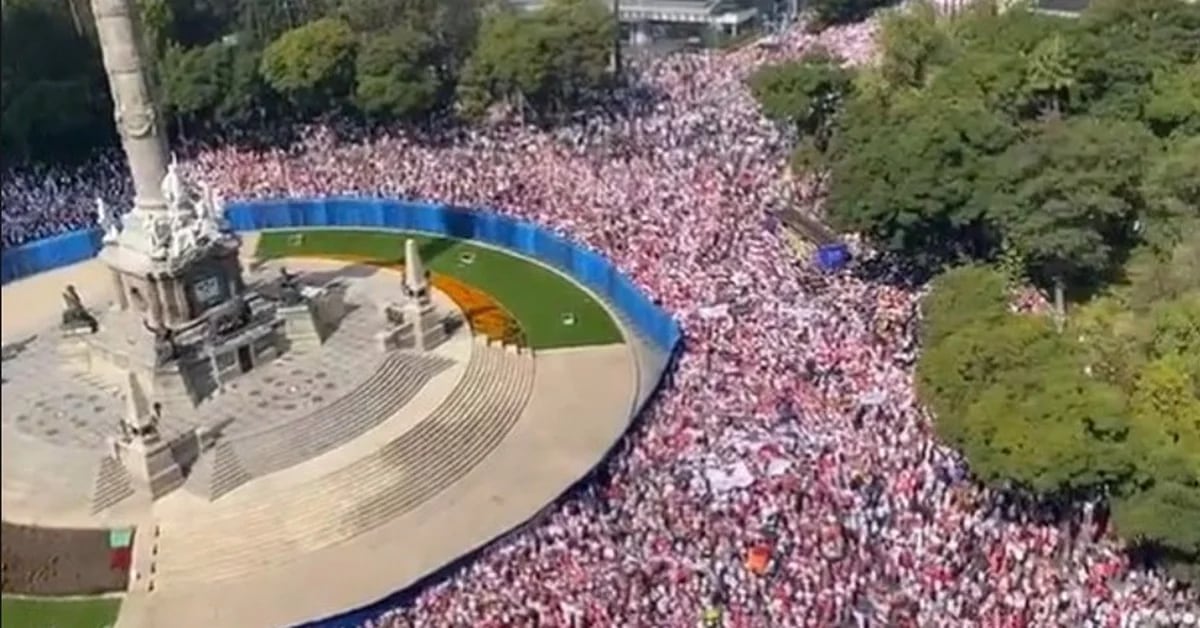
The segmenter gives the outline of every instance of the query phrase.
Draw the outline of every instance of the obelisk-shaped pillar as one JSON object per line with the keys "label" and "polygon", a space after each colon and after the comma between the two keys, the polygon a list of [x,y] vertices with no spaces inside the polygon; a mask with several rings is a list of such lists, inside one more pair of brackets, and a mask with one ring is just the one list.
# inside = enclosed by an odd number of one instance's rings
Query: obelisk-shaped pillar
{"label": "obelisk-shaped pillar", "polygon": [[414,239],[407,239],[405,243],[404,280],[409,297],[403,308],[405,322],[412,325],[415,348],[424,351],[431,350],[447,339],[442,319],[432,302],[429,283],[425,273],[425,268],[420,256],[418,244]]}
{"label": "obelisk-shaped pillar", "polygon": [[161,189],[161,183],[167,171],[168,153],[161,117],[156,105],[143,44],[141,26],[134,0],[92,0],[92,9],[105,68],[113,101],[116,125],[131,171],[135,194],[134,211],[150,214],[165,214],[166,206]]}
{"label": "obelisk-shaped pillar", "polygon": [[412,238],[405,240],[404,272],[405,285],[411,294],[418,295],[424,295],[428,290],[428,283],[426,278],[424,265],[420,256],[418,243]]}

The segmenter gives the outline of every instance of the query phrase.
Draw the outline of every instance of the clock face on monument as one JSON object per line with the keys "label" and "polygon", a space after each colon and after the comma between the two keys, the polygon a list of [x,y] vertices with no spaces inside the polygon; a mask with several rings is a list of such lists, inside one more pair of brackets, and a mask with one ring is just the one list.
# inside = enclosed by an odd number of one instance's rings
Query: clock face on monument
{"label": "clock face on monument", "polygon": [[207,276],[199,279],[193,283],[192,291],[197,305],[200,310],[204,310],[219,304],[223,299],[223,287],[219,277],[215,276]]}

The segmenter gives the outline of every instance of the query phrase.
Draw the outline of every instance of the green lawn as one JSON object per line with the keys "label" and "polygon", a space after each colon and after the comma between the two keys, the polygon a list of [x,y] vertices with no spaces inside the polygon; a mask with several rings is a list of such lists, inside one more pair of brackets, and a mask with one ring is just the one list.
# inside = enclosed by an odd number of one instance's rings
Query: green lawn
{"label": "green lawn", "polygon": [[23,598],[4,597],[0,603],[0,625],[4,628],[109,628],[115,624],[121,602],[120,598],[81,598],[77,599]]}
{"label": "green lawn", "polygon": [[[259,242],[257,254],[260,259],[295,256],[355,255],[386,263],[402,263],[404,242],[408,238],[417,239],[425,265],[434,272],[451,276],[487,292],[519,321],[530,346],[536,349],[605,344],[623,341],[620,330],[604,307],[572,281],[552,270],[519,257],[467,241],[390,231],[348,230],[263,231]],[[574,324],[564,324],[563,317],[568,313],[574,315]],[[464,263],[463,254],[474,255],[472,263]],[[304,234],[298,244],[296,234]]]}

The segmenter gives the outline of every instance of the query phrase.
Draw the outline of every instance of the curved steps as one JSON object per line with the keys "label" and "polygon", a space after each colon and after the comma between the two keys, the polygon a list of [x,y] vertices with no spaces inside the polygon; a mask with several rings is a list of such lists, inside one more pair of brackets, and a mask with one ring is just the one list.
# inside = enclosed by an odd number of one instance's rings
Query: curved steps
{"label": "curved steps", "polygon": [[410,511],[463,476],[488,455],[519,419],[533,387],[534,362],[530,355],[477,343],[463,379],[450,396],[422,422],[370,455],[325,476],[311,484],[287,489],[285,493],[257,503],[235,503],[240,497],[214,504],[211,515],[162,524],[155,573],[160,586],[214,581],[241,577],[270,566],[282,564],[302,554],[339,544]]}
{"label": "curved steps", "polygon": [[110,455],[106,455],[101,459],[96,476],[92,499],[92,514],[97,514],[134,495],[135,491],[130,477],[125,467],[117,459]]}
{"label": "curved steps", "polygon": [[454,361],[441,357],[398,352],[388,356],[371,377],[345,396],[297,420],[254,433],[232,437],[203,455],[188,482],[189,490],[210,500],[215,500],[255,477],[266,475],[298,464],[337,447],[359,436],[378,425],[409,402],[429,380],[452,365]]}

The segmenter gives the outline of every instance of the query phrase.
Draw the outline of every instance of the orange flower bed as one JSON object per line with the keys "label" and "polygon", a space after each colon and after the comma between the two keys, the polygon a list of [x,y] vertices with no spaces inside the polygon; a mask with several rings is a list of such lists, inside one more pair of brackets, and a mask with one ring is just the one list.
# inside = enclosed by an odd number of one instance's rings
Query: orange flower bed
{"label": "orange flower bed", "polygon": [[[526,345],[520,326],[514,317],[486,292],[450,276],[438,273],[431,273],[431,282],[433,286],[450,297],[463,312],[467,322],[475,333],[483,334],[492,340]],[[349,255],[322,255],[313,258],[364,264],[403,273],[403,264],[383,263],[367,258]]]}
{"label": "orange flower bed", "polygon": [[448,275],[432,274],[431,281],[434,287],[446,294],[459,306],[474,331],[485,335],[492,340],[525,344],[521,338],[519,324],[506,310],[487,293]]}

